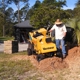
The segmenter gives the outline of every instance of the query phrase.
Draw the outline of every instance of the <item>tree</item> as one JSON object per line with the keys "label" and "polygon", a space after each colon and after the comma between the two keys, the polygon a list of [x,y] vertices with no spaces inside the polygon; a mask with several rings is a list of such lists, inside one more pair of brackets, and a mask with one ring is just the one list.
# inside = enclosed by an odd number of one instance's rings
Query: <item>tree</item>
{"label": "tree", "polygon": [[80,18],[80,7],[75,7],[77,8],[74,8],[73,12],[74,10],[74,17],[76,18]]}
{"label": "tree", "polygon": [[6,8],[5,14],[6,18],[5,18],[7,22],[14,22],[14,11],[10,6],[7,10]]}
{"label": "tree", "polygon": [[3,0],[1,1],[0,2],[0,11],[2,12],[3,16],[3,23],[4,21],[3,26],[3,36],[5,36],[5,24],[6,20],[5,17],[6,19],[5,13],[6,9],[7,9],[9,4],[10,4],[11,1],[9,0]]}
{"label": "tree", "polygon": [[5,27],[5,32],[6,36],[11,36],[13,33],[13,27],[14,23],[13,25],[14,21],[14,11],[10,6],[7,10],[6,8],[5,15],[6,19],[5,17],[6,22]]}
{"label": "tree", "polygon": [[72,9],[68,9],[64,11],[67,11],[65,12],[70,14],[70,18],[73,18],[74,16],[74,11]]}
{"label": "tree", "polygon": [[[26,5],[22,8],[21,8],[20,12],[21,20],[26,20],[26,15],[27,15],[29,10],[29,6],[27,5],[26,7]],[[27,17],[27,19],[28,19],[28,18]]]}
{"label": "tree", "polygon": [[30,8],[26,16],[26,19],[30,19],[30,18],[34,13],[35,10],[40,7],[41,3],[39,0],[36,0],[35,4]]}
{"label": "tree", "polygon": [[59,1],[55,0],[43,0],[43,3],[42,4],[46,6],[47,8],[47,6],[54,9],[59,8],[63,8],[61,7],[66,6],[66,0],[57,0]]}
{"label": "tree", "polygon": [[3,14],[4,13],[0,12],[0,36],[4,35],[2,33],[3,29],[3,25],[4,21]]}
{"label": "tree", "polygon": [[[10,1],[14,2],[15,6],[16,4],[17,10],[15,14],[19,13],[17,14],[19,15],[15,15],[18,17],[18,22],[20,22],[20,11],[22,14],[21,10],[20,10],[22,5],[24,4],[25,7],[21,9],[23,9],[24,10],[28,9],[29,5],[28,7],[29,4],[28,3],[29,0],[12,0]],[[26,9],[24,9],[24,8],[25,8]],[[23,14],[24,14],[24,13],[23,12]]]}
{"label": "tree", "polygon": [[80,0],[78,0],[76,4],[76,7],[80,7]]}
{"label": "tree", "polygon": [[35,9],[39,7],[41,3],[39,0],[36,0],[36,1],[33,7]]}
{"label": "tree", "polygon": [[76,7],[74,9],[74,15],[75,17],[80,19],[80,0],[78,0],[76,4]]}
{"label": "tree", "polygon": [[[54,21],[58,18],[62,19],[66,19],[70,17],[70,14],[64,10],[61,9],[62,6],[60,6],[56,5],[59,4],[59,2],[61,3],[60,4],[60,5],[64,5],[65,2],[63,0],[63,3],[60,2],[60,0],[58,3],[56,0],[44,0],[40,5],[40,6],[33,11],[33,15],[31,15],[31,19],[30,17],[32,25],[35,25],[33,26],[38,28],[42,27],[50,25],[48,24],[53,25]],[[58,13],[58,14],[57,15],[57,13]]]}

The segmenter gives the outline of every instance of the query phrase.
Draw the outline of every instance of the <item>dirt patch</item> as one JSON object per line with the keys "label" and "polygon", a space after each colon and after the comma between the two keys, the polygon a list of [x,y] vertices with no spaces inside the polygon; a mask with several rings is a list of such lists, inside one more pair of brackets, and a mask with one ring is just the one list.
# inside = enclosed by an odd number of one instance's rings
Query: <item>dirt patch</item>
{"label": "dirt patch", "polygon": [[30,56],[29,57],[29,58],[34,66],[35,66],[40,70],[47,71],[56,70],[61,69],[59,70],[66,68],[70,68],[75,67],[75,64],[77,64],[77,66],[80,66],[79,61],[80,63],[80,47],[75,47],[73,48],[68,50],[68,55],[62,62],[62,59],[57,57],[48,58],[44,59],[39,62],[37,61],[35,56],[34,55]]}
{"label": "dirt patch", "polygon": [[80,47],[75,47],[73,48],[68,51],[68,55],[66,59],[65,60],[68,64],[70,69],[73,71],[73,70],[71,69],[78,70],[79,67],[80,69],[79,65],[80,67]]}
{"label": "dirt patch", "polygon": [[21,79],[25,80],[24,78],[31,79],[29,80],[33,79],[34,75],[36,79],[33,80],[80,80],[80,47],[75,47],[73,48],[68,50],[68,55],[62,62],[62,59],[57,57],[46,58],[42,60],[39,62],[36,60],[36,56],[34,55],[29,56],[25,55],[16,55],[9,59],[12,60],[30,60],[31,62],[35,67],[36,68],[37,68],[36,72],[33,67],[33,70],[30,71],[25,73],[24,75],[20,76],[19,77],[20,80],[23,80]]}
{"label": "dirt patch", "polygon": [[62,59],[55,57],[51,58],[45,59],[44,60],[40,62],[39,69],[46,70],[50,70],[61,69],[69,67],[68,66],[68,64],[64,61],[62,61]]}
{"label": "dirt patch", "polygon": [[77,58],[79,55],[80,57],[80,47],[75,47],[69,50],[68,51],[68,55],[66,59],[67,60],[72,60],[73,58],[73,60]]}
{"label": "dirt patch", "polygon": [[[70,69],[74,68],[75,69],[79,67],[77,66],[80,66],[79,62],[80,64],[80,47],[75,47],[73,48],[68,50],[68,55],[62,62],[62,59],[57,57],[46,58],[42,60],[39,62],[36,60],[36,56],[34,55],[29,56],[25,55],[20,55],[16,57],[16,56],[13,58],[10,59],[15,60],[13,59],[17,60],[30,60],[33,65],[37,67],[36,68],[40,69],[38,70],[47,71],[56,70],[60,70],[66,68],[70,68]],[[75,64],[76,64],[76,65],[75,66]]]}
{"label": "dirt patch", "polygon": [[39,62],[38,62],[34,56],[30,56],[29,58],[34,66],[35,66],[40,70],[45,71],[49,71],[53,70],[57,69],[55,70],[59,69],[60,69],[60,70],[64,68],[68,68],[68,64],[64,61],[61,60],[63,59],[56,57],[48,58],[44,59]]}

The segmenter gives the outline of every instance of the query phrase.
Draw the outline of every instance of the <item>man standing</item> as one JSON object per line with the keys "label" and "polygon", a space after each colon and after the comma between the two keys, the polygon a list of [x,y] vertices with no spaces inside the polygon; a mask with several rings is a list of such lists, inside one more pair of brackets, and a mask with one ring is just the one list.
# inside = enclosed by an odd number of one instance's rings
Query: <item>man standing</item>
{"label": "man standing", "polygon": [[59,20],[61,19],[57,19],[55,23],[51,29],[48,31],[51,32],[54,30],[55,30],[55,38],[57,50],[60,51],[60,44],[62,47],[62,54],[64,59],[66,56],[66,54],[65,43],[64,39],[66,35],[67,30],[66,29],[65,25]]}

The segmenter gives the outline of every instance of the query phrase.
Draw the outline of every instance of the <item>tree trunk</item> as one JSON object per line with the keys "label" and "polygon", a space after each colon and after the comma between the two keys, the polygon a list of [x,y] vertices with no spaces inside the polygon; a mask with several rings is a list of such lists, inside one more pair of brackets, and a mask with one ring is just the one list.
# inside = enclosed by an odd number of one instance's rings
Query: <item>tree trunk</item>
{"label": "tree trunk", "polygon": [[19,10],[20,6],[19,8],[19,1],[18,3],[18,23],[20,23],[20,21]]}

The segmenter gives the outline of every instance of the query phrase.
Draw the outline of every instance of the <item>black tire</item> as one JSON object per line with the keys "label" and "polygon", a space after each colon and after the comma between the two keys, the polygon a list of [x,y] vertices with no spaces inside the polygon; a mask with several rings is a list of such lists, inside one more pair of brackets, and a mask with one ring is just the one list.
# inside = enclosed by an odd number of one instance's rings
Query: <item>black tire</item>
{"label": "black tire", "polygon": [[36,52],[34,49],[34,44],[32,42],[32,48],[31,46],[32,54],[34,54],[35,56]]}
{"label": "black tire", "polygon": [[54,55],[54,53],[52,51],[50,54],[50,57],[53,57]]}
{"label": "black tire", "polygon": [[37,56],[37,60],[38,62],[45,58],[46,57],[42,54],[38,54]]}
{"label": "black tire", "polygon": [[58,57],[62,58],[62,53],[61,52],[57,52],[56,55]]}
{"label": "black tire", "polygon": [[27,54],[30,55],[32,55],[32,50],[28,48],[27,50]]}
{"label": "black tire", "polygon": [[32,55],[32,51],[33,53],[32,49],[32,45],[30,41],[29,40],[28,45],[27,54],[30,55]]}
{"label": "black tire", "polygon": [[32,49],[32,45],[30,41],[28,41],[28,49]]}

